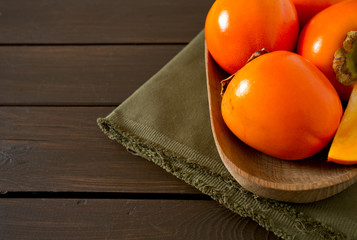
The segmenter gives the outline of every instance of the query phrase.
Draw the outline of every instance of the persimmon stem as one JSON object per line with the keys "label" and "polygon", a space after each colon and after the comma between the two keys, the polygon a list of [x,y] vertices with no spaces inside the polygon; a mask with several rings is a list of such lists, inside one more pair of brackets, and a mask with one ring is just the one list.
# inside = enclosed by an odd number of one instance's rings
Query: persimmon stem
{"label": "persimmon stem", "polygon": [[333,68],[335,72],[337,80],[344,85],[348,86],[354,84],[357,80],[357,31],[349,31],[343,43],[343,47],[342,47],[335,52],[333,63]]}
{"label": "persimmon stem", "polygon": [[[239,70],[238,71],[227,78],[223,80],[221,80],[221,90],[220,95],[223,96],[228,86],[228,85],[235,75]],[[271,51],[267,51],[264,47],[263,49],[259,50],[258,51],[253,53],[249,59],[247,60],[246,64],[257,58],[262,55],[270,52]]]}
{"label": "persimmon stem", "polygon": [[221,87],[220,95],[223,96],[228,86],[228,85],[235,75],[236,74],[233,74],[231,75],[227,78],[223,80],[220,81]]}
{"label": "persimmon stem", "polygon": [[247,61],[247,63],[248,63],[253,60],[257,58],[258,58],[258,57],[270,52],[269,50],[268,52],[265,48],[261,48],[263,49],[257,51],[253,53]]}

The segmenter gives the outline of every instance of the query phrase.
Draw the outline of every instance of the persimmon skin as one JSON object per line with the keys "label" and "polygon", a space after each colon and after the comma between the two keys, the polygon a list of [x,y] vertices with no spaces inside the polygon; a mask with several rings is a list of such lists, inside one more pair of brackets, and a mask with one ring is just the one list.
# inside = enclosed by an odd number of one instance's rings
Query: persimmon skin
{"label": "persimmon skin", "polygon": [[339,2],[344,1],[342,0],[296,0],[292,0],[296,8],[298,15],[300,27],[301,28],[315,15],[319,12],[328,7]]}
{"label": "persimmon skin", "polygon": [[335,51],[341,47],[347,33],[352,30],[357,30],[357,0],[350,1],[348,0],[333,5],[320,12],[316,15],[306,24],[301,33],[298,42],[297,53],[308,59],[322,71],[335,87],[342,101],[348,101],[350,95],[352,90],[352,86],[345,86],[338,82],[335,75],[332,65]]}
{"label": "persimmon skin", "polygon": [[323,149],[332,139],[339,124],[342,114],[342,107],[341,102],[334,88],[326,77],[312,64],[298,54],[286,51],[278,51],[265,54],[250,62],[237,72],[229,84],[222,98],[221,109],[223,118],[227,126],[237,137],[248,145],[262,152],[275,157],[288,160],[295,160],[310,157]]}
{"label": "persimmon skin", "polygon": [[296,10],[293,4],[290,0],[252,0],[248,1],[242,0],[217,0],[212,6],[207,15],[205,25],[205,37],[208,50],[217,63],[227,72],[232,74],[245,65],[251,54],[265,47],[268,51],[283,50],[293,51],[295,49],[299,30],[298,20]]}

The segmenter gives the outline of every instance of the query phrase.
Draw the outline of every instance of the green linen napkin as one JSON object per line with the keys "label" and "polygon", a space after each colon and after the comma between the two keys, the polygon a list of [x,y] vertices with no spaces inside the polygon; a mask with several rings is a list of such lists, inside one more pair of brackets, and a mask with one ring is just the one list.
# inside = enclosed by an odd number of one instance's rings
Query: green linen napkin
{"label": "green linen napkin", "polygon": [[242,216],[250,217],[265,228],[283,239],[307,240],[330,239],[357,239],[357,183],[338,195],[328,199],[308,204],[293,204],[275,201],[259,197],[245,190],[233,179],[225,168],[216,150],[210,126],[204,60],[204,35],[203,31],[164,67],[111,113],[107,117],[98,119],[99,127],[111,138],[125,146],[130,152],[152,161],[172,174],[198,189],[231,210]]}

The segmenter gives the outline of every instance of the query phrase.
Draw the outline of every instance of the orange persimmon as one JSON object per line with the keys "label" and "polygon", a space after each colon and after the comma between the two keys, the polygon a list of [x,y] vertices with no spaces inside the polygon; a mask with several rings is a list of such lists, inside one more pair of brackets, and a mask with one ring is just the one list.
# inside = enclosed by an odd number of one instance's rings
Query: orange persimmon
{"label": "orange persimmon", "polygon": [[292,0],[296,8],[298,15],[300,26],[301,29],[304,25],[315,15],[319,12],[328,7],[339,2],[344,1],[342,0]]}
{"label": "orange persimmon", "polygon": [[334,88],[326,77],[322,74],[320,70],[304,58],[295,53],[287,51],[276,51],[262,55],[248,63],[235,74],[223,95],[221,106],[222,116],[229,129],[240,139],[248,145],[260,151],[272,156],[283,159],[292,160],[306,158],[315,154],[324,148],[332,139],[339,124],[342,114],[342,106],[339,98]]}
{"label": "orange persimmon", "polygon": [[334,162],[347,165],[357,164],[357,91],[357,31],[350,31],[346,36],[342,47],[336,51],[334,60],[333,61],[333,65],[338,81],[344,84],[353,86],[353,89],[345,111],[330,148],[328,155],[328,161]]}
{"label": "orange persimmon", "polygon": [[268,51],[283,50],[287,50],[291,51],[295,49],[299,28],[296,10],[293,4],[290,0],[251,0],[247,1],[243,0],[216,0],[207,14],[205,25],[205,38],[208,50],[217,63],[228,73],[233,74],[239,69],[244,66],[251,54],[265,47]]}
{"label": "orange persimmon", "polygon": [[342,101],[347,101],[352,90],[352,86],[345,86],[338,82],[332,67],[332,62],[334,58],[334,54],[336,50],[342,47],[342,43],[347,33],[352,30],[357,30],[357,0],[352,1],[348,0],[333,5],[323,10],[317,14],[306,24],[301,33],[299,38],[297,52],[301,55],[309,60],[323,72],[335,87]]}

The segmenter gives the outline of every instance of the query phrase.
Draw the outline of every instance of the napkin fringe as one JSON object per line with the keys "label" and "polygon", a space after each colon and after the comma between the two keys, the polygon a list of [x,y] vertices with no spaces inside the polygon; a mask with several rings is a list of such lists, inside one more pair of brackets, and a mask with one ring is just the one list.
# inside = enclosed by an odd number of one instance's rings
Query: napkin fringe
{"label": "napkin fringe", "polygon": [[[116,141],[121,144],[132,154],[137,155],[153,162],[178,178],[195,187],[203,193],[208,195],[212,198],[232,211],[244,217],[250,217],[260,225],[269,231],[271,231],[278,237],[288,240],[293,240],[296,236],[290,235],[272,223],[269,219],[255,210],[258,206],[259,211],[268,211],[272,209],[281,213],[286,217],[294,220],[293,225],[299,234],[305,235],[306,234],[317,233],[323,239],[327,239],[344,240],[348,238],[345,235],[309,217],[305,216],[302,212],[298,212],[289,205],[284,203],[262,198],[244,189],[232,178],[226,177],[214,172],[203,166],[186,161],[181,157],[148,141],[126,131],[109,120],[105,118],[98,118],[97,122],[102,131],[111,139]],[[229,200],[234,197],[234,192],[239,192],[244,199],[241,201],[246,201],[246,205]],[[197,173],[198,171],[206,177],[204,182]],[[218,181],[219,186],[212,186],[213,182],[217,184]],[[219,192],[218,187],[225,190]]]}

